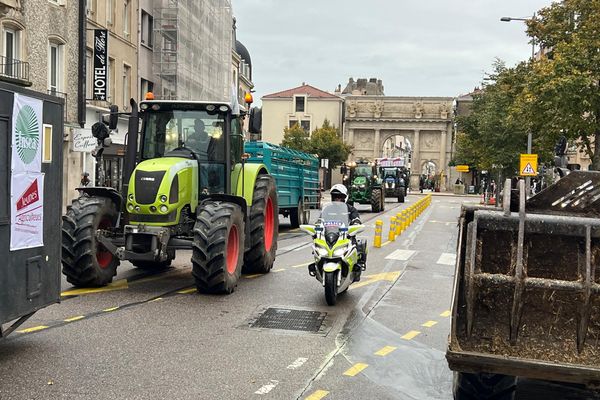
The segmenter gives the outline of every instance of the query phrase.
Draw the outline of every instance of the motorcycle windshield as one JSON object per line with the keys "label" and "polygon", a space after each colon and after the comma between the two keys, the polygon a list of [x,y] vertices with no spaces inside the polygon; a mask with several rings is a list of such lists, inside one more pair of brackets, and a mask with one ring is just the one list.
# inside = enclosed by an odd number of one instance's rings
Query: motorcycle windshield
{"label": "motorcycle windshield", "polygon": [[342,202],[332,202],[325,206],[322,211],[321,215],[321,219],[325,230],[325,233],[330,232],[339,232],[341,227],[347,228],[349,224],[349,215],[348,208],[346,204]]}

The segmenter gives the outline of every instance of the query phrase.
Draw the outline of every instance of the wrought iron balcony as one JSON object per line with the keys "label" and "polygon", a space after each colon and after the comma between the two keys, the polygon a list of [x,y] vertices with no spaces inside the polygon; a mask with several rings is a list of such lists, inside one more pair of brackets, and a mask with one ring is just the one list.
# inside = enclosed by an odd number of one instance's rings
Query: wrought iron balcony
{"label": "wrought iron balcony", "polygon": [[31,86],[31,83],[29,79],[29,74],[30,68],[29,63],[17,59],[0,56],[0,80],[8,81],[17,84],[27,86]]}

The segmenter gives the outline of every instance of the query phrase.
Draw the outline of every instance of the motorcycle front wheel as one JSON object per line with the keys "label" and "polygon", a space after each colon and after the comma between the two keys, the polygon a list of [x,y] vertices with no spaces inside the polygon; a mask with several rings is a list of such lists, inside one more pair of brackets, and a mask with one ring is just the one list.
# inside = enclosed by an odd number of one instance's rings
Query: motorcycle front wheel
{"label": "motorcycle front wheel", "polygon": [[333,306],[336,304],[337,298],[338,283],[337,278],[337,271],[332,272],[326,272],[324,277],[325,283],[325,295],[326,301],[329,306]]}

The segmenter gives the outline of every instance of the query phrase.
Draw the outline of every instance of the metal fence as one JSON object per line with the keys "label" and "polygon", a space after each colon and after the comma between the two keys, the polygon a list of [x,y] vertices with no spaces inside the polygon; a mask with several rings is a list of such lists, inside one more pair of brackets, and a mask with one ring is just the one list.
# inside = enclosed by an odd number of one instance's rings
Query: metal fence
{"label": "metal fence", "polygon": [[12,58],[8,58],[0,55],[0,76],[4,76],[15,79],[23,81],[29,81],[29,73],[30,67],[28,62],[26,62]]}

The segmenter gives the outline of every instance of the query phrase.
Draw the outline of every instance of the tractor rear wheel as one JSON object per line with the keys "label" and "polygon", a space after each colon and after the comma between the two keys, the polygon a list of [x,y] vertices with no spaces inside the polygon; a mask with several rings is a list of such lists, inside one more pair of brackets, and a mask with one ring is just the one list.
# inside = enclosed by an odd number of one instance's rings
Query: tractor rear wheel
{"label": "tractor rear wheel", "polygon": [[244,243],[244,222],[242,208],[236,204],[217,201],[204,203],[200,208],[194,228],[194,235],[192,259],[192,273],[198,290],[207,293],[221,293],[228,294],[234,291],[240,278],[243,259]]}
{"label": "tractor rear wheel", "polygon": [[244,255],[244,273],[268,273],[271,269],[275,260],[277,246],[279,217],[278,216],[278,208],[276,187],[275,182],[273,177],[269,175],[261,175],[256,180],[254,188],[253,200],[249,215],[249,222],[250,226],[248,239],[249,243],[248,249]]}
{"label": "tractor rear wheel", "polygon": [[76,286],[103,286],[111,282],[115,274],[120,260],[97,242],[95,234],[97,230],[110,228],[116,226],[118,214],[116,205],[109,199],[101,197],[83,196],[73,200],[71,205],[67,207],[67,212],[62,219],[62,271],[68,282]]}
{"label": "tractor rear wheel", "polygon": [[381,190],[377,189],[373,189],[371,193],[371,202],[372,212],[376,213],[382,211],[383,211],[382,202],[382,194]]}

